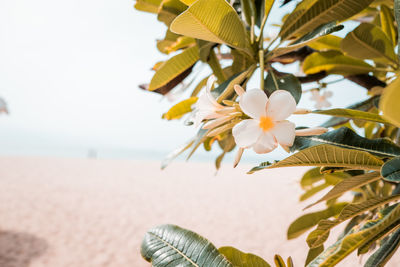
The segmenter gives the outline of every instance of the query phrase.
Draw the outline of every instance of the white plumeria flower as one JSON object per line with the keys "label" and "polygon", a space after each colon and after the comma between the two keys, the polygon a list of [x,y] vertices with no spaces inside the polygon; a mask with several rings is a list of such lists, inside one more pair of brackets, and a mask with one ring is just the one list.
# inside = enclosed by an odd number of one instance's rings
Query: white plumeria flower
{"label": "white plumeria flower", "polygon": [[[267,153],[275,149],[279,144],[284,147],[288,147],[292,146],[295,138],[295,124],[286,120],[289,116],[295,112],[296,108],[296,102],[292,95],[287,91],[283,90],[274,91],[269,98],[261,89],[253,89],[245,92],[239,92],[240,98],[239,105],[243,112],[251,118],[240,122],[233,127],[232,131],[236,144],[241,148],[248,148],[252,147],[256,153]],[[239,89],[238,85],[235,89]]]}
{"label": "white plumeria flower", "polygon": [[310,99],[311,100],[316,101],[315,106],[316,109],[320,109],[325,107],[327,108],[331,106],[331,103],[326,99],[332,97],[333,93],[330,91],[326,91],[326,89],[322,95],[321,95],[319,90],[318,89],[314,89],[312,90],[311,91],[312,95]]}
{"label": "white plumeria flower", "polygon": [[217,78],[212,74],[207,81],[206,90],[202,92],[197,101],[194,105],[194,123],[196,128],[204,119],[214,119],[219,118],[224,115],[217,113],[217,111],[223,109],[224,107],[216,101],[211,92],[212,87]]}

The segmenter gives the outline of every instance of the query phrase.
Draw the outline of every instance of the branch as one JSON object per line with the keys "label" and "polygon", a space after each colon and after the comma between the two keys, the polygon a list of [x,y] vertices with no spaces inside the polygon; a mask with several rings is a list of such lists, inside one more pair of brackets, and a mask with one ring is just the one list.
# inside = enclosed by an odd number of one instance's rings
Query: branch
{"label": "branch", "polygon": [[376,86],[385,87],[386,87],[387,83],[383,82],[374,76],[372,76],[368,74],[359,74],[357,75],[346,76],[345,78],[365,88],[369,90]]}

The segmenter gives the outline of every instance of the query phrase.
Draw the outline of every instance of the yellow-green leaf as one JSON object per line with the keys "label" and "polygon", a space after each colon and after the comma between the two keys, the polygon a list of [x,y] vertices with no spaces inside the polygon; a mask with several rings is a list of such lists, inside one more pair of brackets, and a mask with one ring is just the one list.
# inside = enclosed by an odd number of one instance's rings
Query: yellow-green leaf
{"label": "yellow-green leaf", "polygon": [[174,19],[188,7],[180,1],[178,0],[163,0],[160,7],[158,11],[158,17],[157,15],[158,20],[164,22],[168,27]]}
{"label": "yellow-green leaf", "polygon": [[284,39],[289,39],[298,37],[307,33],[313,30],[320,25],[333,21],[342,21],[351,17],[366,8],[374,0],[329,0],[331,1],[323,0],[303,0],[298,4],[294,10],[285,21],[282,27],[279,35]]}
{"label": "yellow-green leaf", "polygon": [[169,109],[169,111],[163,114],[162,118],[168,120],[178,119],[180,118],[187,113],[191,112],[192,110],[192,105],[199,99],[196,97],[191,97],[189,98],[184,100],[176,104]]}
{"label": "yellow-green leaf", "polygon": [[146,12],[154,13],[158,13],[159,6],[161,5],[162,0],[137,0],[134,6],[135,8],[135,9]]}
{"label": "yellow-green leaf", "polygon": [[383,163],[382,160],[366,152],[353,149],[348,149],[332,145],[323,144],[304,149],[290,156],[289,157],[271,165],[268,163],[262,163],[258,166],[250,170],[249,174],[259,170],[270,168],[272,168],[302,166],[319,166],[342,167],[347,167],[353,169],[376,170],[378,171]]}
{"label": "yellow-green leaf", "polygon": [[242,48],[248,47],[247,35],[244,26],[235,10],[230,6],[228,2],[224,0],[197,0],[184,12],[177,17],[172,23],[170,27],[170,30],[176,33],[212,42],[227,44],[235,47]]}
{"label": "yellow-green leaf", "polygon": [[393,47],[395,47],[397,42],[397,30],[394,24],[395,19],[392,10],[388,7],[386,5],[382,4],[380,8],[380,17],[381,27],[383,31],[387,36],[392,43]]}
{"label": "yellow-green leaf", "polygon": [[343,39],[339,37],[334,35],[327,35],[315,40],[314,40],[309,43],[308,42],[308,46],[316,50],[323,51],[330,50],[334,50],[341,51],[340,44],[342,40]]}
{"label": "yellow-green leaf", "polygon": [[346,76],[351,75],[367,73],[375,70],[374,67],[361,60],[343,55],[343,54],[338,51],[332,51],[318,52],[314,53],[307,57],[303,63],[302,67],[305,74],[312,74],[320,72],[325,71],[329,74],[337,74]]}
{"label": "yellow-green leaf", "polygon": [[323,201],[327,201],[334,198],[341,196],[342,194],[354,189],[355,189],[372,182],[380,179],[380,175],[379,172],[370,172],[372,173],[368,173],[347,178],[335,185],[330,191],[317,201],[310,205],[305,208],[308,208],[314,205]]}
{"label": "yellow-green leaf", "polygon": [[340,213],[343,208],[348,204],[346,203],[338,203],[331,206],[324,210],[311,213],[303,215],[294,221],[289,227],[287,233],[287,238],[290,239],[296,238],[314,226],[317,225],[320,220],[327,219],[336,215]]}
{"label": "yellow-green leaf", "polygon": [[399,220],[400,212],[400,206],[397,206],[387,215],[382,219],[378,221],[367,223],[360,231],[356,232],[352,231],[333,245],[327,249],[308,265],[308,267],[329,267],[335,265],[352,252],[373,237],[383,231],[388,227],[394,223]]}
{"label": "yellow-green leaf", "polygon": [[383,112],[383,117],[394,124],[398,127],[400,127],[400,107],[399,103],[400,95],[400,78],[397,78],[385,88],[379,104],[380,108]]}
{"label": "yellow-green leaf", "polygon": [[189,6],[195,2],[197,0],[180,0],[180,1],[188,6]]}
{"label": "yellow-green leaf", "polygon": [[346,35],[346,37],[342,40],[341,45],[342,50],[349,56],[354,57],[361,59],[372,59],[377,60],[381,63],[389,63],[396,66],[398,62],[391,40],[389,40],[385,33],[378,26],[368,23],[362,23],[355,29]]}
{"label": "yellow-green leaf", "polygon": [[188,48],[181,53],[171,58],[167,61],[157,70],[152,79],[149,86],[149,90],[152,91],[163,86],[188,69],[196,63],[199,59],[199,53],[197,45],[192,47]]}
{"label": "yellow-green leaf", "polygon": [[328,115],[353,119],[363,120],[377,122],[386,124],[390,123],[383,118],[383,117],[378,114],[357,110],[336,108],[338,109],[321,110],[313,111],[314,114]]}
{"label": "yellow-green leaf", "polygon": [[270,267],[270,265],[264,260],[260,257],[250,253],[245,253],[235,248],[231,247],[222,247],[218,249],[221,254],[225,256],[233,265],[233,266],[238,267]]}

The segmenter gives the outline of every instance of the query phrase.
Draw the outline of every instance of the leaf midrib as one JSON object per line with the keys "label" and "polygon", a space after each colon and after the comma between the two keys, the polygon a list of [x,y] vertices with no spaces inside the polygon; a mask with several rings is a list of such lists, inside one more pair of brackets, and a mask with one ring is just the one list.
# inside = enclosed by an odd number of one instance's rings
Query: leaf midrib
{"label": "leaf midrib", "polygon": [[155,237],[163,243],[170,247],[174,250],[189,262],[194,266],[199,267],[201,267],[198,265],[194,262],[182,252],[176,248],[171,244],[161,238],[157,235],[151,232],[149,232],[149,234]]}
{"label": "leaf midrib", "polygon": [[378,50],[371,46],[367,43],[362,41],[355,33],[355,31],[353,31],[350,33],[353,38],[361,45],[370,51],[374,52],[381,55],[381,57],[383,57],[387,59],[395,65],[397,65],[397,62],[395,61],[390,57]]}

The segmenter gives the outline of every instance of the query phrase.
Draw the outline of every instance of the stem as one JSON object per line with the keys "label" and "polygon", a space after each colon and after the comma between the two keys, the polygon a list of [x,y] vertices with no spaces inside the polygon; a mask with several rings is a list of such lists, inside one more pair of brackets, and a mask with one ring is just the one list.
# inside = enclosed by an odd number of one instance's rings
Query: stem
{"label": "stem", "polygon": [[260,73],[260,89],[263,90],[264,90],[264,73],[265,69],[264,62],[264,52],[261,48],[259,51]]}
{"label": "stem", "polygon": [[260,35],[258,36],[256,41],[258,42],[263,39],[263,31],[267,20],[267,16],[264,16],[262,22],[260,29]]}
{"label": "stem", "polygon": [[251,44],[255,43],[254,42],[255,36],[254,32],[255,24],[255,19],[253,15],[251,17],[251,32],[250,30]]}
{"label": "stem", "polygon": [[279,86],[272,68],[268,68],[270,69],[269,73],[270,73],[273,80],[275,86],[277,90],[279,90]]}

